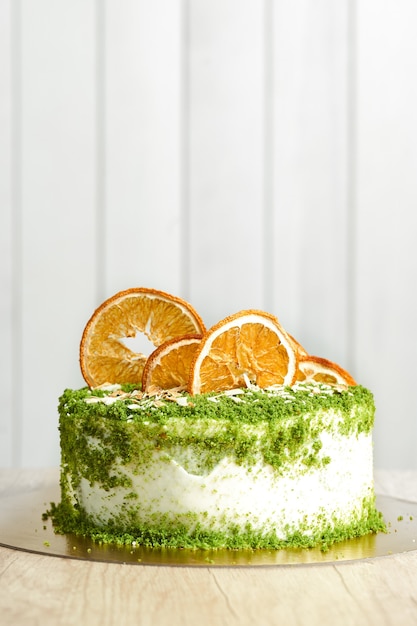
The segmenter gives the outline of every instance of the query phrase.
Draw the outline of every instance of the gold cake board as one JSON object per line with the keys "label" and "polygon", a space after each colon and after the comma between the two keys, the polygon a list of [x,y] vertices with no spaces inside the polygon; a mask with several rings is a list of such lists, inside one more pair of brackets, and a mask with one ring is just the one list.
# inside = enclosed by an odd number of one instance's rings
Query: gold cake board
{"label": "gold cake board", "polygon": [[2,495],[0,501],[0,545],[18,550],[53,556],[85,560],[143,565],[226,567],[283,566],[303,565],[376,558],[417,550],[417,504],[386,496],[377,495],[377,509],[382,512],[388,531],[338,543],[332,546],[325,553],[319,549],[249,550],[201,550],[160,548],[128,547],[95,544],[92,540],[71,535],[56,535],[50,520],[44,521],[41,516],[50,506],[51,502],[60,502],[59,484],[45,487],[23,488]]}

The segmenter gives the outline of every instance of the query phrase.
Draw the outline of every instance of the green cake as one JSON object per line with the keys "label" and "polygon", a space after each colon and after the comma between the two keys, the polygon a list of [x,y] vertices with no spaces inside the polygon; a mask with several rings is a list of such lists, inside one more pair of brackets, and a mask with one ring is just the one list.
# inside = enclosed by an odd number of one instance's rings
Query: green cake
{"label": "green cake", "polygon": [[[207,331],[200,325],[185,332],[198,332],[191,354],[181,352],[186,342],[168,337],[148,360],[155,365],[141,381],[131,379],[117,367],[117,379],[109,380],[109,353],[105,353],[106,381],[89,379],[93,366],[102,355],[86,350],[86,333],[81,347],[82,369],[89,386],[78,390],[66,390],[59,401],[59,422],[61,449],[61,503],[52,511],[56,531],[87,535],[100,541],[169,548],[278,549],[289,547],[326,547],[338,541],[383,530],[385,524],[375,507],[372,434],[375,410],[372,392],[354,382],[344,370],[328,361],[309,356],[293,338],[287,334],[269,314],[242,312]],[[163,388],[161,370],[172,376],[172,357],[186,366],[184,384]],[[227,355],[219,349],[226,333],[231,333],[240,350],[231,347],[230,334],[226,337]],[[216,389],[208,389],[214,366],[217,370]],[[274,359],[279,358],[272,367],[266,360],[267,347]],[[215,353],[218,361],[205,363],[204,358]],[[141,325],[130,318],[130,325],[143,332]],[[93,314],[100,319],[106,307]],[[89,332],[97,331],[90,319]],[[220,378],[226,363],[228,374]],[[140,289],[133,296],[144,296]]]}

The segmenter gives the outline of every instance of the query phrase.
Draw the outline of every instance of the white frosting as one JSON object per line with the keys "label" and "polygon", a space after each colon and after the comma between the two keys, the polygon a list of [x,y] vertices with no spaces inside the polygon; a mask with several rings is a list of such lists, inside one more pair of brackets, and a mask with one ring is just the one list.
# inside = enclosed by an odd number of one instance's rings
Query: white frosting
{"label": "white frosting", "polygon": [[[131,507],[137,502],[137,523],[146,522],[150,513],[167,514],[173,518],[191,513],[197,514],[202,527],[206,522],[211,530],[223,528],[229,524],[235,524],[243,528],[249,521],[252,528],[265,531],[274,530],[278,536],[284,537],[289,529],[295,530],[319,523],[331,523],[333,518],[348,522],[355,513],[361,510],[363,499],[373,495],[373,457],[372,438],[370,434],[343,436],[337,433],[324,431],[321,436],[322,446],[321,455],[330,457],[330,463],[319,467],[306,468],[301,462],[287,467],[281,475],[272,467],[260,461],[253,467],[242,466],[228,458],[223,458],[212,471],[201,476],[201,472],[192,473],[193,459],[173,454],[168,461],[166,453],[155,451],[150,466],[141,467],[141,473],[136,473],[133,466],[120,466],[120,470],[133,481],[130,488],[117,487],[108,492],[96,484],[91,485],[86,479],[82,480],[75,496],[99,526],[115,516],[122,515],[126,506]],[[132,491],[138,496],[132,500]],[[199,466],[194,458],[194,465]]]}

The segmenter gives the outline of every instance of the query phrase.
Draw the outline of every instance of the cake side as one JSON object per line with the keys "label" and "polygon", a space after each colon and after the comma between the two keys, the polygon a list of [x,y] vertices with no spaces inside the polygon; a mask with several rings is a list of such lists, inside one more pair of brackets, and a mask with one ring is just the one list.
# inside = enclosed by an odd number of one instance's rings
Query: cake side
{"label": "cake side", "polygon": [[57,529],[63,532],[76,532],[107,540],[156,546],[189,547],[270,547],[328,545],[339,540],[382,530],[383,522],[374,505],[372,462],[372,431],[375,408],[371,392],[359,386],[343,389],[312,383],[289,388],[235,390],[229,393],[192,396],[185,394],[151,398],[134,389],[124,389],[66,391],[60,400],[61,466],[62,502],[53,512]]}

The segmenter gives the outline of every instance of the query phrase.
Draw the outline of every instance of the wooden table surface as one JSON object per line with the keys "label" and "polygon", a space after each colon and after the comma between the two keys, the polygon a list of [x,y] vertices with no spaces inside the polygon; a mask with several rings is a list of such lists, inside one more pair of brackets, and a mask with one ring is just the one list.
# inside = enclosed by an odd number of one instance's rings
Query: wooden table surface
{"label": "wooden table surface", "polygon": [[[401,625],[417,624],[417,551],[358,561],[335,562],[317,565],[224,568],[151,566],[93,562],[36,554],[0,547],[0,625],[5,626],[61,625],[118,626],[168,624],[172,626],[263,625],[269,624],[322,626]],[[417,502],[417,472],[398,472],[378,471],[376,475],[376,492]],[[58,474],[56,468],[41,470],[0,470],[0,495],[10,488],[20,488],[34,479],[49,482]]]}

